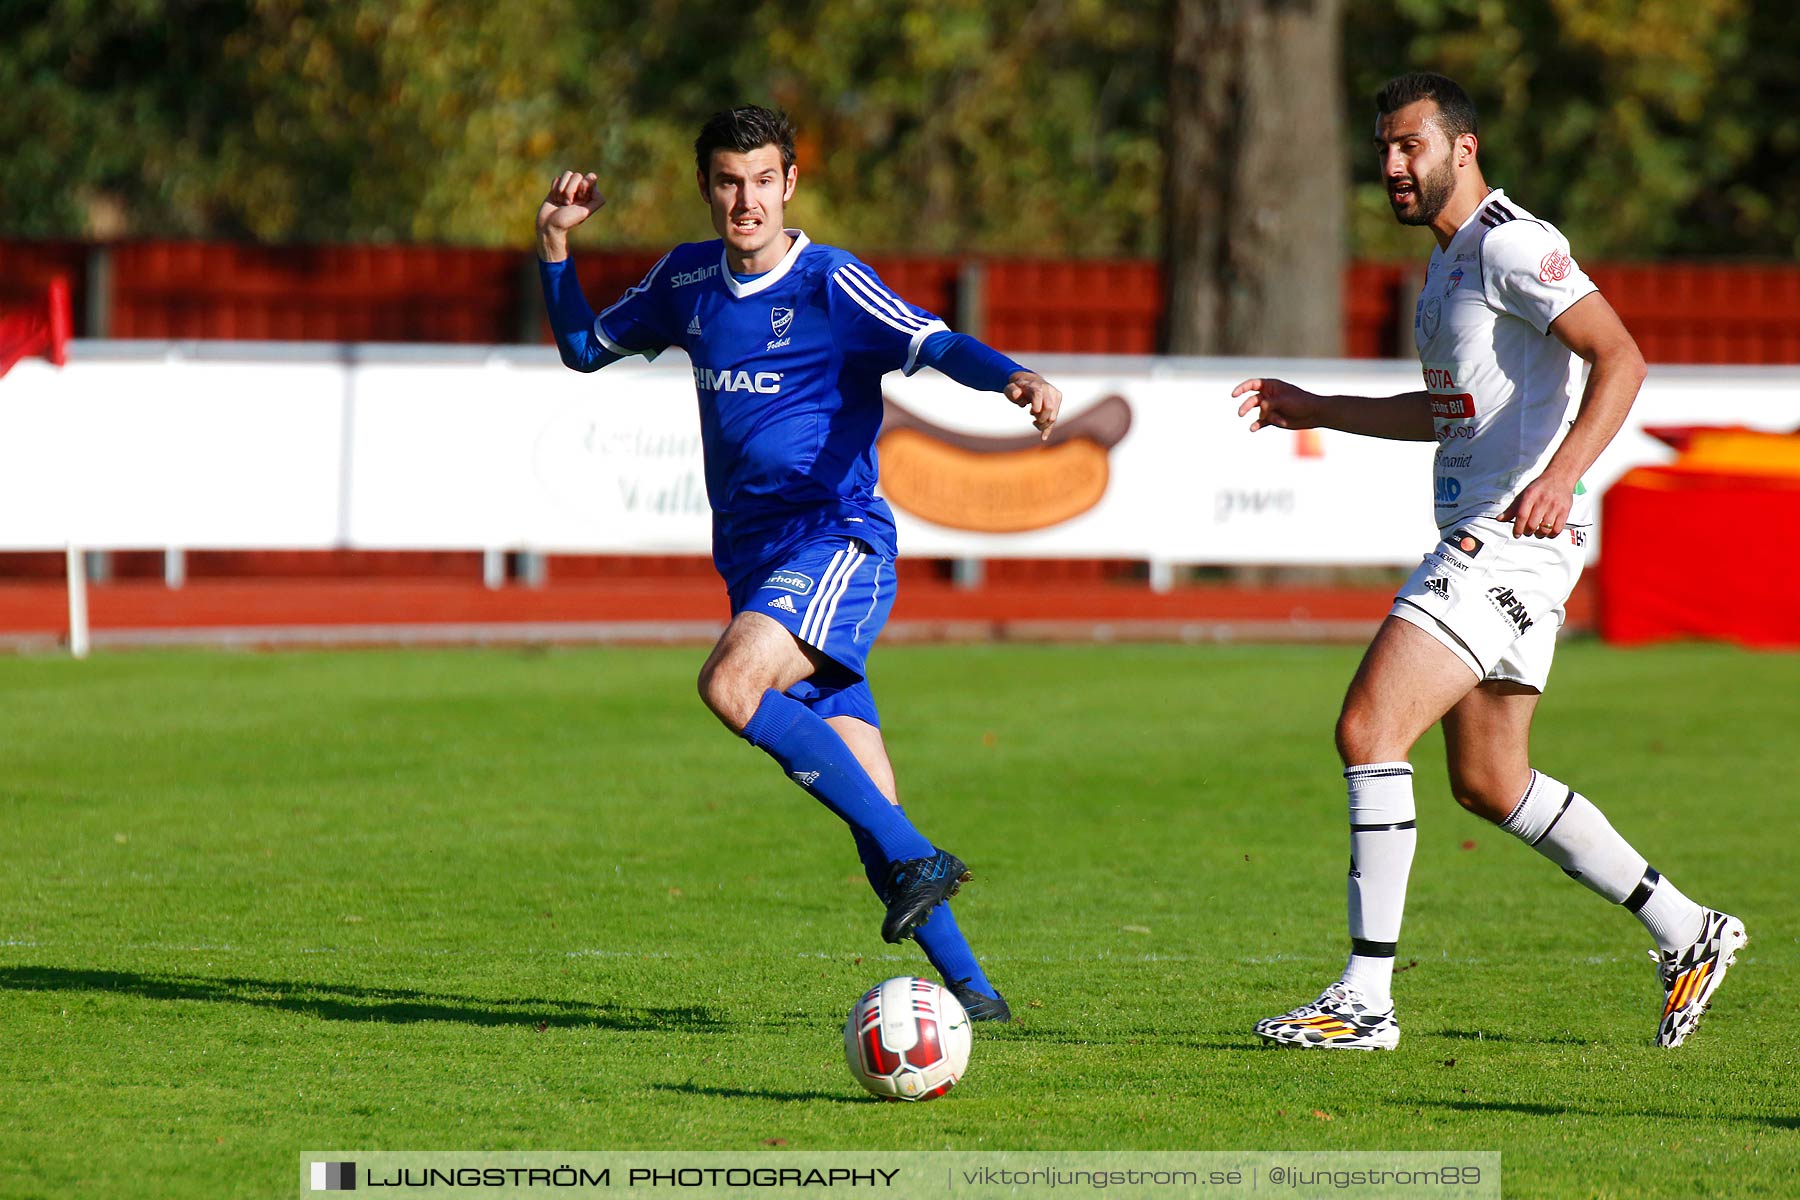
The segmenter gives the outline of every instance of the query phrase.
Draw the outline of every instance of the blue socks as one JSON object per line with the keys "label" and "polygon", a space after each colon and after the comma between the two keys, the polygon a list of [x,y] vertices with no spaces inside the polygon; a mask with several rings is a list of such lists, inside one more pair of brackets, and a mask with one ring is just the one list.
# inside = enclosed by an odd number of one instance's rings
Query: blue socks
{"label": "blue socks", "polygon": [[[850,826],[871,887],[880,895],[892,862],[930,856],[935,848],[913,828],[901,809],[888,801],[831,726],[800,701],[770,689],[740,736],[775,759],[789,776]],[[985,995],[996,995],[959,928],[947,901],[934,908],[926,924],[916,927],[912,935],[945,981],[964,982]]]}
{"label": "blue socks", "polygon": [[[956,983],[966,981],[970,987],[984,995],[997,996],[997,992],[985,976],[953,915],[948,901],[938,904],[925,923],[914,927],[911,935],[923,950],[934,968],[945,981]],[[855,836],[857,849],[871,886],[879,897],[887,876],[887,866],[874,842],[859,831]]]}
{"label": "blue socks", "polygon": [[931,856],[936,850],[881,793],[839,735],[820,717],[799,701],[771,689],[764,692],[761,703],[740,736],[775,759],[790,777],[843,820],[861,837],[867,836],[884,857],[883,878],[887,863]]}

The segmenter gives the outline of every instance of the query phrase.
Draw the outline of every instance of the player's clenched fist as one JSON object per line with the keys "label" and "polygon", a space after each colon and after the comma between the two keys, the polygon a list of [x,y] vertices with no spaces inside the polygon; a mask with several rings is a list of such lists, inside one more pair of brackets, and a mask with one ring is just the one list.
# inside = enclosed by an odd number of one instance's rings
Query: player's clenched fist
{"label": "player's clenched fist", "polygon": [[547,262],[558,262],[568,258],[567,234],[606,203],[598,190],[596,174],[565,171],[556,178],[538,212],[537,227],[539,258]]}
{"label": "player's clenched fist", "polygon": [[557,177],[539,211],[538,218],[539,229],[553,228],[567,231],[577,226],[606,203],[597,189],[597,175],[565,171]]}

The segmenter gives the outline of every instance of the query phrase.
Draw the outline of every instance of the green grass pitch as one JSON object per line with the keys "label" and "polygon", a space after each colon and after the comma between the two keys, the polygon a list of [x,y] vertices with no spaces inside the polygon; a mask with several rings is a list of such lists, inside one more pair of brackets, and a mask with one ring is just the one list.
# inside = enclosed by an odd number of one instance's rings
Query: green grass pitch
{"label": "green grass pitch", "polygon": [[1509,1196],[1790,1195],[1800,1172],[1800,1050],[1785,1008],[1800,992],[1795,860],[1800,659],[1698,647],[1629,652],[1566,644],[1536,728],[1535,761],[1585,792],[1685,892],[1743,916],[1752,938],[1697,1036],[1675,1053],[1652,1045],[1660,995],[1639,926],[1449,799],[1435,732],[1417,750],[1421,831],[1397,986],[1404,1039],[1391,1055],[1261,1050],[1248,1028],[1333,979],[1344,954],[1345,813],[1330,724],[1358,651],[1341,647],[894,647],[872,663],[904,800],[923,829],[975,868],[957,912],[1019,1023],[978,1029],[969,1077],[945,1101],[915,1106],[868,1101],[844,1071],[839,1026],[858,993],[884,976],[928,971],[921,955],[885,946],[846,831],[756,752],[719,729],[693,696],[700,649],[104,654],[91,661],[0,659],[0,1149],[0,1195],[292,1195],[296,1154],[309,1146],[381,1149],[1499,1149]]}

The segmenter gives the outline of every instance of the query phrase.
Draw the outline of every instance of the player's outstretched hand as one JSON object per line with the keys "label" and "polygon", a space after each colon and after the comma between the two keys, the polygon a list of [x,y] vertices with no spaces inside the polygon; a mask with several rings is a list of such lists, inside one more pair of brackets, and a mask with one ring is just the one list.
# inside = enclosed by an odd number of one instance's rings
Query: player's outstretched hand
{"label": "player's outstretched hand", "polygon": [[1238,410],[1238,416],[1243,417],[1255,410],[1256,416],[1249,428],[1252,433],[1265,427],[1295,430],[1315,428],[1320,424],[1320,397],[1281,380],[1256,378],[1242,381],[1231,393],[1232,398],[1245,397]]}
{"label": "player's outstretched hand", "polygon": [[1513,536],[1555,539],[1564,529],[1573,504],[1573,486],[1551,478],[1547,473],[1528,484],[1499,516],[1500,521],[1513,521]]}
{"label": "player's outstretched hand", "polygon": [[1040,431],[1040,440],[1046,440],[1058,417],[1062,398],[1061,391],[1035,372],[1019,371],[1012,375],[1005,389],[1005,396],[1016,405],[1029,410],[1034,426]]}
{"label": "player's outstretched hand", "polygon": [[538,213],[537,225],[540,235],[550,230],[566,233],[582,223],[606,202],[597,187],[597,176],[593,173],[584,174],[572,171],[563,171],[554,182]]}

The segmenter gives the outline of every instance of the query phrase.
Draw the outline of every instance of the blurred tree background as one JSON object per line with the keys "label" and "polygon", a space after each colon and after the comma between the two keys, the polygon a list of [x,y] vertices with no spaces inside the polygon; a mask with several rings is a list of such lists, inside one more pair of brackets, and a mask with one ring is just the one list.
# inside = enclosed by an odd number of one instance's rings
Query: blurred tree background
{"label": "blurred tree background", "polygon": [[[523,246],[544,184],[563,165],[597,169],[611,205],[585,243],[648,246],[707,235],[687,147],[706,113],[745,98],[785,105],[801,124],[803,187],[796,215],[814,236],[872,251],[1145,256],[1164,252],[1173,1],[1118,5],[1099,0],[748,0],[744,2],[544,0],[527,7],[461,0],[0,0],[1,235],[43,237],[198,237],[290,241],[422,241]],[[1348,124],[1338,132],[1350,255],[1416,258],[1418,239],[1392,224],[1365,147],[1373,89],[1391,73],[1424,66],[1459,77],[1479,105],[1488,178],[1563,227],[1589,258],[1795,257],[1800,247],[1800,7],[1784,0],[1342,0],[1342,101],[1312,119]],[[1264,189],[1306,186],[1277,176]],[[1273,11],[1305,0],[1261,0]]]}

